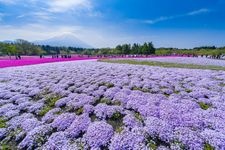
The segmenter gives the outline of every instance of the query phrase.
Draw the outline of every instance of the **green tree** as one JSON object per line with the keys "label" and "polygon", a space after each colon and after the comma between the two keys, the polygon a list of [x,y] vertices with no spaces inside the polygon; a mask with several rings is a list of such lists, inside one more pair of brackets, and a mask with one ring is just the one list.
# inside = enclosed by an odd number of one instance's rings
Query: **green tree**
{"label": "green tree", "polygon": [[131,45],[129,44],[123,44],[122,47],[122,54],[130,54],[131,49]]}
{"label": "green tree", "polygon": [[148,43],[149,53],[147,54],[155,54],[155,50],[154,46],[152,42],[150,42]]}
{"label": "green tree", "polygon": [[6,49],[6,44],[1,42],[0,43],[0,54],[3,55],[8,55],[7,48]]}
{"label": "green tree", "polygon": [[16,55],[17,54],[17,50],[15,46],[15,45],[4,43],[0,43],[0,54],[3,55],[7,55],[11,58],[12,55]]}
{"label": "green tree", "polygon": [[23,55],[39,55],[44,53],[44,52],[41,47],[33,44],[25,40],[21,39],[17,39],[15,43],[15,44],[18,54]]}
{"label": "green tree", "polygon": [[18,52],[15,45],[7,45],[8,52],[10,56],[12,55],[16,55]]}
{"label": "green tree", "polygon": [[134,43],[132,46],[131,50],[131,54],[139,54],[140,52],[140,48],[139,44]]}
{"label": "green tree", "polygon": [[117,45],[116,48],[115,48],[118,53],[118,54],[122,54],[123,53],[122,50],[123,49],[121,45]]}
{"label": "green tree", "polygon": [[149,50],[148,45],[146,42],[141,46],[141,53],[139,54],[148,54]]}
{"label": "green tree", "polygon": [[141,54],[150,55],[151,54],[155,54],[155,49],[153,44],[151,43],[153,42],[146,43],[146,42],[142,45],[141,50]]}

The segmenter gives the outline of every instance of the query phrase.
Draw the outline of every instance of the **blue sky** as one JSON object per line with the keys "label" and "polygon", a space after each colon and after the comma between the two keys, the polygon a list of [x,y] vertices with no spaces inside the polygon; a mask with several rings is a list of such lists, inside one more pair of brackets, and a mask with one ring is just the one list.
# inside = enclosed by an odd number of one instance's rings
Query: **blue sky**
{"label": "blue sky", "polygon": [[188,0],[184,1],[178,0],[96,0],[0,0],[0,40],[9,40],[21,38],[31,41],[46,39],[68,33],[73,34],[80,39],[95,47],[112,47],[118,44],[125,43],[132,43],[136,42],[141,43],[152,40],[156,47],[173,47],[186,48],[198,46],[208,45],[225,46],[225,0]]}

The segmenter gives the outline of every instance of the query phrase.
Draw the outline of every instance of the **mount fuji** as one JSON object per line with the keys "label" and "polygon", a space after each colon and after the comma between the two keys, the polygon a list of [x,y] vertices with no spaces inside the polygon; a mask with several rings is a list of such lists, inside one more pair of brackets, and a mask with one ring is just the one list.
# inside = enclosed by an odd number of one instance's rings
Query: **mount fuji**
{"label": "mount fuji", "polygon": [[49,39],[37,41],[34,41],[33,43],[38,45],[42,45],[59,46],[72,47],[87,48],[91,48],[93,47],[88,44],[82,41],[76,37],[72,34],[64,34],[64,35],[53,37]]}

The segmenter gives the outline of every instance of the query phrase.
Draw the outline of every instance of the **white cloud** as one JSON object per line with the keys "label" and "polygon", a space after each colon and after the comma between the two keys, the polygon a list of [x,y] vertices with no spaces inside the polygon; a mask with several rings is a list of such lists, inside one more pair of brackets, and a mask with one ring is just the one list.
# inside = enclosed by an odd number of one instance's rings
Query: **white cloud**
{"label": "white cloud", "polygon": [[153,24],[164,21],[169,20],[176,18],[178,17],[176,16],[163,16],[156,19],[152,20],[143,20],[143,23],[152,24]]}
{"label": "white cloud", "polygon": [[38,12],[33,12],[25,14],[20,14],[22,15],[17,16],[17,18],[23,18],[30,17],[35,18],[35,19],[40,21],[45,20],[49,21],[55,18],[54,15],[50,14],[52,13],[41,11],[43,12],[39,11],[36,11]]}
{"label": "white cloud", "polygon": [[197,15],[209,12],[211,10],[207,9],[203,8],[204,9],[201,9],[194,11],[188,13],[187,15],[193,16],[191,15]]}
{"label": "white cloud", "polygon": [[19,26],[14,26],[6,25],[8,26],[0,25],[1,30],[0,31],[0,40],[8,40],[6,39],[12,40],[20,38],[25,39],[30,41],[35,40],[43,39],[48,38],[53,36],[57,36],[63,33],[70,32],[72,33],[73,32],[81,30],[79,26],[47,26],[39,24],[28,24],[23,26],[17,27]]}
{"label": "white cloud", "polygon": [[33,16],[39,19],[46,20],[52,20],[54,18],[50,13],[42,12],[35,12],[31,14]]}
{"label": "white cloud", "polygon": [[[94,6],[91,0],[38,0],[31,0],[27,1],[23,0],[0,0],[0,4],[2,3],[8,5],[22,5],[26,7],[33,7],[32,11],[29,11],[24,14],[25,13],[18,14],[17,18],[19,19],[28,18],[29,21],[33,18],[39,22],[52,21],[57,18],[58,13],[67,13],[70,15],[76,16],[95,17],[102,17],[103,15],[102,13],[94,9]],[[3,16],[0,15],[0,21],[1,21]]]}
{"label": "white cloud", "polygon": [[23,18],[27,16],[26,14],[22,14],[18,16],[16,17],[18,18]]}
{"label": "white cloud", "polygon": [[47,3],[49,7],[49,11],[52,12],[64,12],[73,10],[88,9],[86,10],[92,9],[92,6],[90,0],[48,0]]}
{"label": "white cloud", "polygon": [[154,24],[160,22],[174,19],[183,17],[188,16],[193,16],[202,14],[210,12],[210,10],[205,8],[201,8],[203,9],[196,10],[191,12],[189,12],[185,14],[176,15],[172,16],[162,16],[158,18],[151,20],[143,20],[142,23],[150,24]]}

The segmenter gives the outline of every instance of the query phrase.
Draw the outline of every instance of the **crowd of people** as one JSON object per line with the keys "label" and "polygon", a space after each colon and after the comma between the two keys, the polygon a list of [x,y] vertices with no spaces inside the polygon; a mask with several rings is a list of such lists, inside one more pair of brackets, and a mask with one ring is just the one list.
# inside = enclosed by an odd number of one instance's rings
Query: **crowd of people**
{"label": "crowd of people", "polygon": [[[63,55],[55,54],[57,55],[52,55],[52,58],[72,58],[72,55]],[[43,56],[42,57],[43,59]]]}

